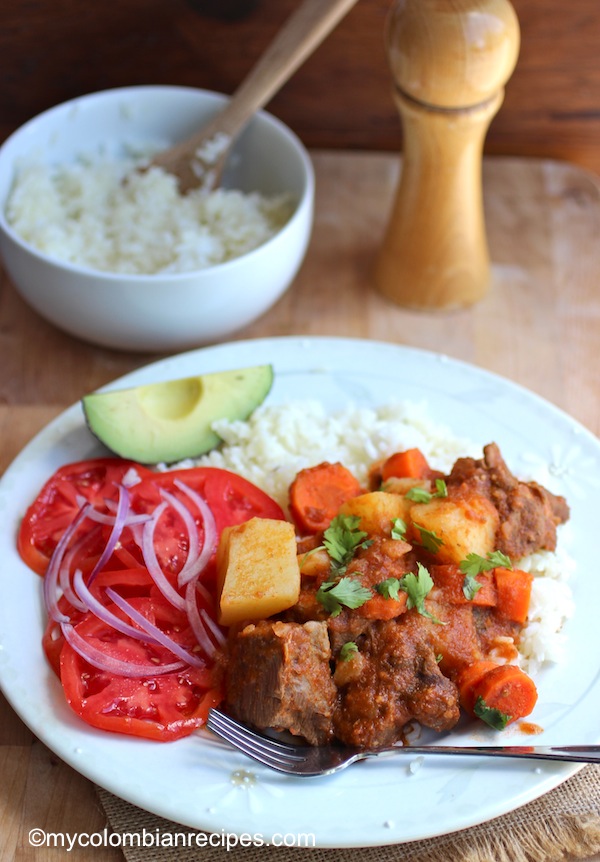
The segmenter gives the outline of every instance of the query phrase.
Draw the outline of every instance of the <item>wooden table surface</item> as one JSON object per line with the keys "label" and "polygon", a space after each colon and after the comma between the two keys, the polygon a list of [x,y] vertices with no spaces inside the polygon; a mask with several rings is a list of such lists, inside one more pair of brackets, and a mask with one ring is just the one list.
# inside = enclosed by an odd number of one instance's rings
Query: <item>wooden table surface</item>
{"label": "wooden table surface", "polygon": [[[600,188],[597,179],[565,163],[496,158],[484,164],[484,189],[494,280],[490,293],[477,307],[448,315],[425,315],[396,308],[371,290],[370,273],[397,180],[399,161],[394,155],[344,152],[313,153],[317,176],[316,224],[308,256],[294,285],[270,312],[235,338],[298,334],[369,337],[439,351],[498,373],[529,388],[571,414],[595,433],[600,435],[600,397],[598,387],[600,324]],[[115,352],[87,345],[50,327],[23,303],[4,275],[0,295],[0,471],[4,469],[28,440],[54,416],[89,391],[157,357]],[[63,858],[64,851],[30,847],[27,834],[32,827],[73,833],[102,830],[106,821],[91,784],[63,763],[35,739],[0,695],[0,858],[41,862]],[[120,851],[108,849],[73,850],[73,859],[98,861],[122,859]]]}

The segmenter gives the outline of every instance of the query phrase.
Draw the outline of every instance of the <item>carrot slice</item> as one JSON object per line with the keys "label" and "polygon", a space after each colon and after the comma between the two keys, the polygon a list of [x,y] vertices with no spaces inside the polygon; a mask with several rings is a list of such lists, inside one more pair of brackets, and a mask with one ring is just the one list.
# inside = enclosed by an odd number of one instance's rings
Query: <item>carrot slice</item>
{"label": "carrot slice", "polygon": [[494,571],[494,579],[496,584],[498,612],[503,616],[518,623],[525,623],[529,608],[533,578],[532,574],[518,569],[512,570],[501,567],[497,567]]}
{"label": "carrot slice", "polygon": [[537,701],[537,691],[533,680],[519,668],[513,665],[498,666],[484,674],[482,678],[473,686],[473,692],[476,704],[479,698],[486,708],[497,710],[508,718],[507,725],[529,715],[533,710]]}
{"label": "carrot slice", "polygon": [[364,618],[372,620],[389,620],[397,617],[404,613],[407,609],[407,601],[408,595],[404,592],[399,592],[398,599],[386,597],[382,595],[376,595],[366,601],[363,605],[356,609],[356,613]]}
{"label": "carrot slice", "polygon": [[289,494],[291,515],[300,532],[315,533],[326,529],[344,502],[362,493],[362,489],[357,479],[341,463],[324,463],[300,471],[290,486]]}
{"label": "carrot slice", "polygon": [[431,469],[423,453],[417,448],[412,448],[405,451],[396,453],[390,456],[382,465],[382,480],[385,481],[391,477],[408,478],[428,478],[431,474]]}
{"label": "carrot slice", "polygon": [[473,663],[460,672],[456,682],[459,692],[460,702],[464,709],[472,714],[477,696],[474,692],[476,686],[488,672],[500,666],[495,662],[488,660],[481,660]]}
{"label": "carrot slice", "polygon": [[430,573],[436,587],[440,588],[443,593],[443,601],[455,605],[470,604],[478,606],[495,607],[497,602],[496,586],[492,572],[481,572],[474,578],[480,586],[470,599],[465,595],[463,588],[465,584],[465,575],[455,563],[448,564],[434,564],[429,567]]}

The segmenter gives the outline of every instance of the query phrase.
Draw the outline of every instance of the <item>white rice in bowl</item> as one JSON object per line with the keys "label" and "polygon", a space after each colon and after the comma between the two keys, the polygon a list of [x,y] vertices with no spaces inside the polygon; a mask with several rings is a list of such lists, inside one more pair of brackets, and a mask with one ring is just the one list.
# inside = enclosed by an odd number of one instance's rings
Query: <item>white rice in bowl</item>
{"label": "white rice in bowl", "polygon": [[[225,443],[194,463],[228,469],[245,477],[275,498],[283,508],[287,509],[289,485],[298,471],[325,461],[343,463],[361,482],[365,482],[370,464],[399,450],[419,447],[436,470],[448,471],[459,456],[481,457],[481,448],[455,435],[447,428],[433,421],[425,404],[398,402],[374,408],[350,406],[331,415],[319,402],[293,402],[282,406],[263,405],[245,422],[218,421],[213,427]],[[563,658],[565,643],[563,626],[574,610],[569,580],[574,570],[574,562],[566,548],[569,529],[568,524],[558,528],[558,546],[555,553],[542,551],[517,561],[517,566],[534,574],[529,619],[522,632],[518,663],[527,672],[533,674],[546,662],[558,662]]]}
{"label": "white rice in bowl", "polygon": [[291,195],[264,196],[260,194],[221,189],[208,193],[198,189],[181,196],[175,177],[156,167],[143,172],[135,171],[140,159],[83,156],[74,164],[50,166],[39,161],[26,161],[19,167],[6,207],[7,221],[21,238],[50,257],[100,271],[128,274],[149,274],[187,272],[226,262],[258,247],[280,230],[290,218],[294,207]]}

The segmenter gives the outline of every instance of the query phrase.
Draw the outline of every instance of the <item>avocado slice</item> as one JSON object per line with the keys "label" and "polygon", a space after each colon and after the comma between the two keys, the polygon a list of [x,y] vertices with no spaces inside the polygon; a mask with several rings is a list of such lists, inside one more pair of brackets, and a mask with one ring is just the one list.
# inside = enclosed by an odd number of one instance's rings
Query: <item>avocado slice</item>
{"label": "avocado slice", "polygon": [[196,376],[102,393],[91,393],[81,400],[88,428],[107,448],[118,455],[144,464],[171,463],[187,458],[200,456],[218,445],[222,440],[212,429],[211,424],[218,419],[245,420],[265,399],[271,388],[274,376],[271,364]]}

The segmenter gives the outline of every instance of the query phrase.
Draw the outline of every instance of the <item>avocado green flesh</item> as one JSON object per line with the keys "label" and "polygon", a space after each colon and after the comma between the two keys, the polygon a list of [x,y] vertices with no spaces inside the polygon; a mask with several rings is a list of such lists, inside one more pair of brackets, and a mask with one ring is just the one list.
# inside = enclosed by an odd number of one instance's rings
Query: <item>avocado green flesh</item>
{"label": "avocado green flesh", "polygon": [[202,375],[131,388],[87,395],[81,400],[87,425],[95,436],[111,451],[121,456],[144,464],[171,463],[187,458],[200,456],[219,445],[221,439],[210,427],[218,419],[244,420],[263,402],[271,388],[273,380],[273,366],[264,365],[247,368]]}

